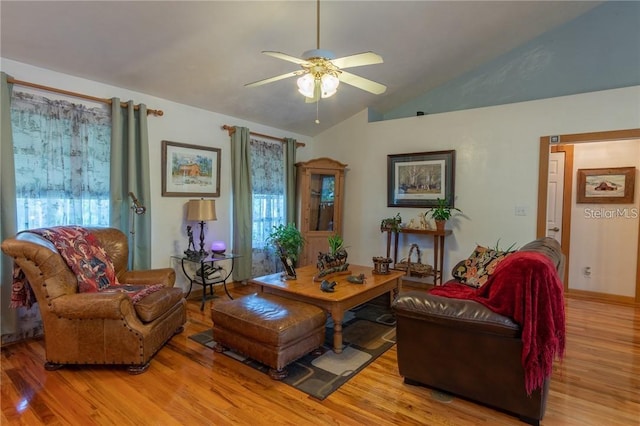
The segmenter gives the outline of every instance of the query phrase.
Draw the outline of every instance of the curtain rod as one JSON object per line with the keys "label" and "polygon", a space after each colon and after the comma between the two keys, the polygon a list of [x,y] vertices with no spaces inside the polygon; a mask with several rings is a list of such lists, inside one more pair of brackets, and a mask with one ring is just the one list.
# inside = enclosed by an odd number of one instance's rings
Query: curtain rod
{"label": "curtain rod", "polygon": [[[282,143],[286,142],[285,138],[281,138],[264,134],[250,131],[250,135],[258,136],[278,141]],[[230,136],[234,134],[235,132],[235,127],[224,124],[221,129],[228,131],[229,135]],[[296,146],[298,147],[302,147],[306,146],[305,143],[300,142],[296,142]]]}
{"label": "curtain rod", "polygon": [[[79,93],[51,87],[29,82],[18,80],[8,76],[7,82],[10,83],[39,89],[62,94],[98,102],[105,103],[111,106],[112,100],[110,99],[96,97]],[[147,109],[147,115],[163,116],[164,112],[161,110]],[[125,102],[121,102],[121,107],[125,107],[129,104]],[[135,105],[134,109],[139,111],[139,105]]]}

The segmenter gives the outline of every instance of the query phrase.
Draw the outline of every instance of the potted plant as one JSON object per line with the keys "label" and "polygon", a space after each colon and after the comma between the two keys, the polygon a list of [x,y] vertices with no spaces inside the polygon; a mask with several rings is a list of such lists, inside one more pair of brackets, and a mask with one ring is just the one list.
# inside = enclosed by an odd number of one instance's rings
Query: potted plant
{"label": "potted plant", "polygon": [[337,265],[342,265],[346,264],[348,254],[344,246],[344,240],[339,234],[335,234],[328,237],[329,246],[330,250],[330,255],[334,258]]}
{"label": "potted plant", "polygon": [[431,216],[434,220],[436,224],[436,229],[440,231],[444,230],[445,222],[451,218],[454,211],[462,213],[460,209],[453,207],[449,207],[446,203],[444,199],[438,198],[436,206],[431,208],[425,213]]}
{"label": "potted plant", "polygon": [[278,251],[280,255],[288,257],[297,262],[297,260],[304,243],[303,237],[300,231],[296,228],[295,224],[292,223],[288,224],[284,224],[274,225],[272,232],[268,235],[268,240]]}
{"label": "potted plant", "polygon": [[287,275],[295,279],[295,271],[294,267],[304,243],[304,239],[300,231],[296,228],[295,224],[291,223],[289,224],[284,224],[274,225],[272,231],[268,237],[268,242],[275,247],[284,265]]}
{"label": "potted plant", "polygon": [[328,241],[331,255],[334,255],[340,251],[343,247],[344,241],[342,237],[338,234],[335,234],[328,237]]}
{"label": "potted plant", "polygon": [[397,232],[399,231],[402,220],[400,213],[397,213],[395,217],[386,218],[381,221],[380,228],[381,232],[387,231],[389,230],[393,232]]}
{"label": "potted plant", "polygon": [[333,234],[328,237],[329,252],[325,253],[319,252],[317,265],[319,272],[319,277],[325,277],[330,274],[345,271],[349,265],[347,262],[348,254],[344,246],[344,241],[342,236],[338,234]]}

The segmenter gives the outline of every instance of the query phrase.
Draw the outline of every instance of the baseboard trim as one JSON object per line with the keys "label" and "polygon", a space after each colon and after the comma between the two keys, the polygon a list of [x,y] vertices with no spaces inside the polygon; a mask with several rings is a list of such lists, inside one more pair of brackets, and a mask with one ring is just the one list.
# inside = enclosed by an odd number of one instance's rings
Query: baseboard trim
{"label": "baseboard trim", "polygon": [[640,306],[640,303],[636,302],[635,297],[615,295],[604,293],[587,291],[583,290],[569,289],[565,291],[566,296],[571,298],[591,301],[623,305],[628,306]]}

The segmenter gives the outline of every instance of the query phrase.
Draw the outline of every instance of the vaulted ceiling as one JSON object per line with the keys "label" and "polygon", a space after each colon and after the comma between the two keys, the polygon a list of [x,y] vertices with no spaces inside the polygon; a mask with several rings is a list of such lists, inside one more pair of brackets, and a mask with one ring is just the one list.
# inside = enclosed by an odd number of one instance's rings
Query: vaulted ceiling
{"label": "vaulted ceiling", "polygon": [[[586,12],[600,2],[546,1],[349,1],[327,0],[321,2],[320,46],[332,51],[339,57],[366,51],[374,51],[383,57],[385,63],[348,69],[353,73],[384,84],[389,88],[383,95],[374,95],[341,83],[336,95],[317,104],[307,104],[298,92],[294,77],[258,87],[246,88],[244,84],[298,69],[298,65],[260,54],[264,50],[274,50],[296,56],[316,47],[316,2],[303,0],[279,1],[131,1],[5,1],[0,3],[1,30],[0,55],[5,58],[143,93],[308,136],[313,136],[368,107],[384,113]],[[321,124],[314,123],[317,111]]]}

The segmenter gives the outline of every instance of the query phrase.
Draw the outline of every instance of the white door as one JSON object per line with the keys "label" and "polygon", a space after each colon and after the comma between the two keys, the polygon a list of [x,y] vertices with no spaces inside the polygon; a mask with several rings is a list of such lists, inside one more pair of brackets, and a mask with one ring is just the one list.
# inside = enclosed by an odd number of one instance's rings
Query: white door
{"label": "white door", "polygon": [[547,214],[547,228],[546,235],[555,239],[561,244],[562,230],[563,197],[564,185],[564,166],[565,152],[551,152],[549,162],[548,187]]}

